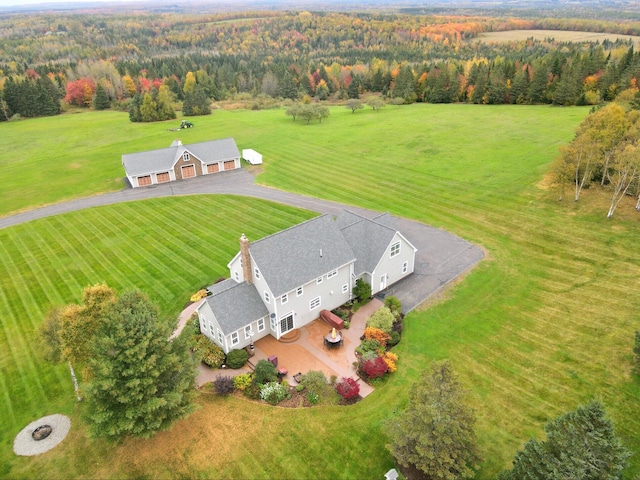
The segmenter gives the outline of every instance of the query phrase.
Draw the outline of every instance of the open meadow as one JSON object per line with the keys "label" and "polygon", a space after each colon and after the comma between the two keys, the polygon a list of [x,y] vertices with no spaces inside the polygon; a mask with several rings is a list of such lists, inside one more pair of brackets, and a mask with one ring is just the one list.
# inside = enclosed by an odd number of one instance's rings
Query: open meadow
{"label": "open meadow", "polygon": [[478,35],[478,39],[484,42],[501,42],[524,41],[530,38],[542,41],[546,39],[554,39],[558,42],[597,42],[601,43],[606,40],[613,42],[617,40],[626,41],[633,40],[635,48],[640,45],[640,37],[631,35],[582,31],[558,30],[509,30],[505,31],[485,32]]}
{"label": "open meadow", "polygon": [[[241,148],[254,148],[265,156],[256,181],[270,186],[391,213],[441,227],[485,248],[488,258],[452,289],[406,317],[402,342],[394,349],[399,355],[398,372],[364,400],[352,406],[286,409],[202,393],[198,412],[149,440],[130,439],[115,445],[87,438],[66,366],[49,365],[41,358],[36,331],[48,307],[78,300],[83,286],[103,281],[120,290],[135,287],[148,293],[164,315],[175,317],[196,289],[226,274],[226,264],[236,252],[239,234],[258,238],[315,215],[277,204],[234,196],[194,196],[162,198],[79,211],[0,230],[0,332],[0,478],[380,478],[393,465],[380,425],[406,404],[408,389],[431,359],[450,358],[471,394],[483,460],[476,479],[494,479],[531,435],[541,437],[546,421],[596,396],[602,398],[625,445],[634,452],[628,478],[640,473],[640,378],[631,372],[633,332],[640,329],[640,252],[637,247],[640,222],[629,201],[608,221],[603,196],[587,190],[579,203],[557,201],[544,176],[560,145],[568,142],[588,109],[527,106],[416,105],[352,112],[336,106],[322,124],[294,122],[282,110],[220,111],[194,121],[197,127],[176,133],[167,131],[180,121],[131,125],[126,114],[94,112],[0,124],[1,163],[8,173],[0,186],[0,216],[54,201],[122,188],[120,154],[165,147],[179,136],[185,144],[233,135]],[[30,421],[53,412],[72,415],[71,435],[56,449],[36,457],[16,457],[11,450],[14,436]]]}

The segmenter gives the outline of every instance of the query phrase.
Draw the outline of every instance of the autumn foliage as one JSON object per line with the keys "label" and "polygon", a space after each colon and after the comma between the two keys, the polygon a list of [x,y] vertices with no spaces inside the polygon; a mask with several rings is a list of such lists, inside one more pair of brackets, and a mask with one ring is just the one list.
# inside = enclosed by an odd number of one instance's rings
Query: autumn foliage
{"label": "autumn foliage", "polygon": [[343,377],[336,387],[336,391],[342,398],[346,400],[354,398],[358,396],[360,388],[356,380],[352,378]]}
{"label": "autumn foliage", "polygon": [[96,89],[96,85],[93,80],[86,78],[82,78],[78,80],[68,82],[66,88],[66,95],[64,99],[69,104],[80,107],[88,107],[91,105]]}
{"label": "autumn foliage", "polygon": [[383,376],[389,369],[388,365],[382,357],[376,357],[375,359],[364,361],[361,367],[361,371],[369,378],[378,378]]}

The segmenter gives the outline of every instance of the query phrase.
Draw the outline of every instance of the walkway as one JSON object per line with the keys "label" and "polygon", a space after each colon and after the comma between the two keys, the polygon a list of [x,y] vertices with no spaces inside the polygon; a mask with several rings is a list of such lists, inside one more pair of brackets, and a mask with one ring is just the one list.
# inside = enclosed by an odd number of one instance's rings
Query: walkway
{"label": "walkway", "polygon": [[[345,208],[370,218],[380,213],[334,202],[305,196],[262,186],[255,185],[253,175],[244,168],[231,171],[142,188],[129,188],[121,191],[84,198],[47,206],[6,217],[0,218],[0,229],[37,219],[81,209],[143,199],[177,195],[204,194],[230,194],[246,196],[269,200],[313,211],[335,215]],[[428,297],[472,267],[483,258],[483,251],[474,245],[447,232],[418,222],[397,218],[397,228],[418,249],[414,274],[394,285],[388,293],[397,296],[402,302],[403,312],[407,313],[423,303]]]}

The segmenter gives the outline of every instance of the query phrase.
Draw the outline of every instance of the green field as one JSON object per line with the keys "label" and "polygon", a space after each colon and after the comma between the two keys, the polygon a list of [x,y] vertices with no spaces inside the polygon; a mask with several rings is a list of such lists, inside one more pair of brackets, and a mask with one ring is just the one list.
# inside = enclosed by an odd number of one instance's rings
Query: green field
{"label": "green field", "polygon": [[[633,331],[640,328],[640,253],[636,247],[640,227],[629,205],[621,205],[619,217],[607,222],[597,194],[588,190],[580,204],[558,202],[541,181],[560,144],[568,141],[587,110],[569,108],[412,105],[355,113],[336,107],[322,125],[294,123],[281,110],[216,112],[210,117],[196,120],[196,128],[178,133],[184,143],[234,135],[240,148],[253,148],[264,154],[264,170],[257,181],[285,189],[382,210],[442,227],[484,247],[489,257],[440,302],[406,317],[398,371],[387,384],[353,407],[322,407],[300,410],[281,409],[203,394],[199,412],[151,440],[128,440],[119,446],[85,438],[67,369],[43,363],[34,332],[49,305],[78,300],[83,286],[102,280],[119,289],[136,286],[148,292],[166,315],[176,315],[196,287],[219,278],[237,247],[238,228],[254,239],[307,218],[312,214],[272,204],[238,197],[199,196],[159,199],[99,208],[41,220],[0,231],[0,299],[2,330],[0,341],[0,376],[3,398],[0,404],[0,476],[15,478],[121,477],[282,478],[380,478],[394,463],[384,448],[381,423],[406,402],[407,389],[430,359],[450,358],[470,391],[478,416],[478,432],[484,461],[476,478],[493,479],[531,435],[541,436],[545,421],[597,395],[603,399],[626,445],[635,452],[629,477],[640,472],[640,378],[631,374]],[[23,151],[21,157],[3,155],[3,162],[15,173],[1,185],[4,213],[67,197],[118,188],[121,153],[167,146],[177,135],[166,130],[171,124],[132,125],[122,113],[91,113],[0,125],[0,141],[4,152]],[[58,412],[74,416],[70,437],[52,452],[32,458],[17,457],[10,451],[14,435],[35,417]],[[29,138],[30,131],[41,131],[54,145],[40,144],[51,156],[40,155]],[[78,175],[75,188],[64,180],[70,170]],[[30,176],[30,170],[50,172],[42,179]],[[104,134],[94,139],[101,147],[91,148],[93,130]],[[34,187],[27,195],[22,188],[32,182]]]}

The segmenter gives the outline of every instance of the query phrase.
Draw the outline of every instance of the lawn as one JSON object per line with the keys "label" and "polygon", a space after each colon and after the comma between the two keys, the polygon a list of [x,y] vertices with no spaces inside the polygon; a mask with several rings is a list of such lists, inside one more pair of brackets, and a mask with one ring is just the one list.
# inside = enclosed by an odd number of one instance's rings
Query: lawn
{"label": "lawn", "polygon": [[[404,339],[398,346],[399,368],[391,381],[355,406],[288,410],[202,394],[198,413],[151,440],[129,440],[118,446],[86,438],[66,368],[49,366],[39,357],[35,331],[48,305],[77,300],[84,285],[103,280],[120,289],[135,286],[148,292],[166,315],[176,315],[193,290],[225,273],[225,264],[237,250],[238,231],[256,238],[310,217],[310,213],[263,202],[232,197],[190,197],[159,199],[87,210],[0,230],[0,266],[6,273],[0,280],[3,335],[0,340],[3,399],[0,403],[0,477],[134,477],[307,478],[315,477],[378,478],[394,464],[385,449],[380,424],[406,402],[407,390],[427,361],[450,357],[469,390],[478,415],[478,432],[484,461],[476,478],[493,479],[531,435],[541,436],[545,421],[597,395],[603,399],[626,445],[634,451],[632,474],[640,473],[640,419],[640,379],[630,374],[633,331],[640,328],[638,221],[627,204],[612,221],[605,220],[604,198],[589,190],[580,204],[558,202],[542,180],[547,167],[587,110],[574,108],[413,105],[352,113],[337,106],[321,125],[294,122],[280,111],[216,111],[210,118],[196,119],[196,128],[179,133],[184,143],[234,135],[240,148],[253,148],[264,154],[265,164],[259,182],[298,192],[390,212],[442,227],[486,248],[489,258],[437,303],[407,316]],[[123,126],[112,119],[120,113],[69,115],[80,126],[110,122],[114,141],[103,148],[117,157],[108,161],[95,150],[97,184],[117,184],[120,152],[168,145],[175,136],[166,125]],[[70,438],[50,453],[33,458],[16,458],[11,451],[12,438],[33,418],[56,412],[71,414],[74,419]],[[16,200],[5,212],[26,208],[40,202],[13,189],[26,180],[14,179],[3,186],[2,197]],[[52,169],[50,202],[70,195],[62,185],[64,175]],[[0,135],[0,142],[29,143],[13,135]],[[24,128],[29,122],[0,125],[0,130]],[[66,117],[40,120],[53,125],[67,121]],[[93,186],[84,195],[102,190]],[[73,163],[73,152],[64,160]]]}

